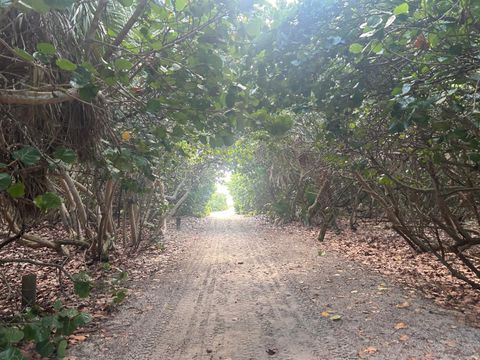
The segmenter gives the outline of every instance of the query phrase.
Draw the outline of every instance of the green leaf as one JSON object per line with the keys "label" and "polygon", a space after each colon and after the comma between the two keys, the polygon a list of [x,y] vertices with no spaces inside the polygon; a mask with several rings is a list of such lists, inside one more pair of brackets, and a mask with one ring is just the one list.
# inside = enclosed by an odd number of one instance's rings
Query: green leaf
{"label": "green leaf", "polygon": [[263,23],[262,19],[258,18],[253,18],[245,25],[245,29],[247,33],[250,37],[255,37],[259,35],[262,29]]}
{"label": "green leaf", "polygon": [[59,329],[61,335],[69,336],[70,335],[77,329],[75,322],[73,318],[72,318],[65,317],[60,319],[61,326]]}
{"label": "green leaf", "polygon": [[68,344],[66,340],[64,339],[60,341],[57,346],[57,357],[60,358],[64,358],[66,355],[66,351]]}
{"label": "green leaf", "polygon": [[402,88],[400,87],[396,87],[392,90],[391,94],[394,96],[402,94]]}
{"label": "green leaf", "polygon": [[186,6],[187,6],[188,2],[188,0],[175,0],[175,8],[177,12],[183,11]]}
{"label": "green leaf", "polygon": [[70,164],[75,162],[76,160],[76,153],[71,149],[63,147],[58,147],[53,154],[54,157],[61,160],[66,163]]}
{"label": "green leaf", "polygon": [[428,33],[428,42],[430,46],[430,47],[434,48],[437,47],[440,41],[439,37],[438,35],[434,33],[430,33],[429,35]]}
{"label": "green leaf", "polygon": [[17,348],[9,347],[6,348],[6,349],[0,352],[0,360],[25,360],[25,358]]}
{"label": "green leaf", "polygon": [[80,312],[75,318],[75,323],[77,327],[79,327],[89,323],[92,321],[92,317],[88,313]]}
{"label": "green leaf", "polygon": [[92,282],[90,277],[86,272],[82,271],[72,276],[74,280],[74,290],[77,295],[81,298],[85,298],[89,296],[91,291],[93,287]]}
{"label": "green leaf", "polygon": [[34,57],[30,54],[24,50],[19,48],[16,48],[14,49],[17,56],[22,59],[29,62],[33,62],[34,61]]}
{"label": "green leaf", "polygon": [[45,320],[51,320],[51,317],[44,317],[41,324],[39,323],[33,323],[25,325],[24,330],[25,336],[24,340],[29,341],[33,340],[38,343],[45,341],[49,339],[50,333],[51,324],[47,324]]}
{"label": "green leaf", "polygon": [[450,129],[451,127],[451,123],[447,121],[435,121],[431,123],[431,125],[432,129],[438,131],[446,131]]}
{"label": "green leaf", "polygon": [[56,50],[54,46],[53,45],[49,43],[41,42],[42,43],[37,43],[36,48],[39,52],[45,55],[54,55],[56,54]]}
{"label": "green leaf", "polygon": [[25,194],[25,186],[22,182],[18,182],[14,184],[7,189],[7,193],[12,197],[15,198],[19,198],[24,196]]}
{"label": "green leaf", "polygon": [[361,44],[357,43],[350,44],[349,51],[354,54],[358,54],[362,52],[363,50],[363,46]]}
{"label": "green leaf", "polygon": [[8,189],[11,184],[11,178],[10,174],[6,173],[0,173],[0,191],[4,191],[4,190]]}
{"label": "green leaf", "polygon": [[53,306],[54,310],[59,311],[62,309],[63,305],[61,300],[59,299],[57,299],[54,304]]}
{"label": "green leaf", "polygon": [[127,290],[125,289],[121,289],[117,291],[114,296],[113,301],[115,304],[119,304],[122,302],[123,302],[127,295]]}
{"label": "green leaf", "polygon": [[33,147],[28,146],[26,147],[21,148],[23,149],[18,150],[13,153],[13,158],[22,162],[23,164],[28,166],[36,164],[41,158],[41,154],[40,153],[37,149]]}
{"label": "green leaf", "polygon": [[54,345],[50,342],[48,340],[36,344],[36,349],[39,354],[43,357],[50,357],[50,355],[52,355],[55,349]]}
{"label": "green leaf", "polygon": [[478,72],[468,75],[468,79],[469,78],[475,81],[480,81],[480,72]]}
{"label": "green leaf", "polygon": [[172,136],[179,137],[185,136],[183,135],[185,134],[184,130],[181,125],[177,125],[173,128],[172,132]]}
{"label": "green leaf", "polygon": [[468,156],[468,158],[472,161],[476,163],[480,163],[480,153],[470,153]]}
{"label": "green leaf", "polygon": [[81,99],[85,101],[90,102],[95,99],[97,95],[99,90],[97,86],[93,84],[89,84],[85,86],[84,86],[79,89],[79,94]]}
{"label": "green leaf", "polygon": [[92,74],[86,67],[82,66],[77,66],[77,68],[74,72],[72,76],[72,81],[75,87],[82,87],[87,85],[90,84],[91,78],[92,78]]}
{"label": "green leaf", "polygon": [[409,7],[408,3],[403,3],[399,5],[394,9],[393,14],[397,16],[403,14],[408,14],[409,12]]}
{"label": "green leaf", "polygon": [[66,318],[71,319],[75,318],[79,313],[75,308],[66,308],[59,312],[59,316]]}
{"label": "green leaf", "polygon": [[36,196],[34,200],[34,204],[39,208],[46,211],[47,210],[54,209],[60,207],[62,202],[61,198],[56,194],[51,192],[47,192],[42,195],[40,195]]}
{"label": "green leaf", "polygon": [[225,146],[232,146],[235,142],[235,138],[231,135],[224,135],[226,136],[222,136],[223,142]]}
{"label": "green leaf", "polygon": [[128,70],[132,68],[133,66],[133,64],[129,61],[125,59],[117,59],[114,61],[114,65],[117,70]]}
{"label": "green leaf", "polygon": [[222,137],[218,136],[214,136],[216,137],[210,137],[209,142],[210,146],[212,146],[214,148],[222,147],[224,144]]}
{"label": "green leaf", "polygon": [[151,113],[155,113],[161,109],[162,107],[162,103],[157,99],[150,99],[147,103],[146,107],[146,111]]}
{"label": "green leaf", "polygon": [[389,186],[393,186],[394,184],[393,180],[389,177],[388,176],[383,174],[378,178],[378,182],[380,185]]}
{"label": "green leaf", "polygon": [[376,54],[380,54],[383,53],[383,46],[381,42],[377,41],[378,42],[374,42],[371,46],[371,50]]}
{"label": "green leaf", "polygon": [[3,336],[7,343],[12,344],[14,344],[20,342],[24,337],[24,332],[19,329],[15,327],[10,327],[6,328],[3,328],[0,334]]}
{"label": "green leaf", "polygon": [[77,69],[77,65],[66,59],[61,58],[56,60],[56,65],[61,69],[67,71],[74,71]]}

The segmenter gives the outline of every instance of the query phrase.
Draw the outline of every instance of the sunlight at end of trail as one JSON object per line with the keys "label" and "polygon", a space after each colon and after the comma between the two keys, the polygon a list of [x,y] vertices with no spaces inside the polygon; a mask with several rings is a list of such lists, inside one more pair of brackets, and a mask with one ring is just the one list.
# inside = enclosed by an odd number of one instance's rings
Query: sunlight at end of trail
{"label": "sunlight at end of trail", "polygon": [[227,184],[230,180],[232,175],[231,172],[226,172],[223,178],[220,179],[216,184],[217,193],[218,192],[226,195],[227,199],[227,203],[229,208],[233,208],[233,199],[229,191]]}
{"label": "sunlight at end of trail", "polygon": [[217,181],[216,186],[216,190],[217,192],[225,195],[228,207],[228,209],[223,211],[215,211],[210,214],[211,217],[220,218],[226,218],[231,217],[235,215],[234,204],[233,199],[230,193],[227,185],[230,180],[231,176],[231,172],[226,172],[222,178]]}
{"label": "sunlight at end of trail", "polygon": [[232,217],[235,215],[235,211],[233,207],[230,207],[230,208],[224,211],[211,212],[210,217],[219,218],[227,218]]}

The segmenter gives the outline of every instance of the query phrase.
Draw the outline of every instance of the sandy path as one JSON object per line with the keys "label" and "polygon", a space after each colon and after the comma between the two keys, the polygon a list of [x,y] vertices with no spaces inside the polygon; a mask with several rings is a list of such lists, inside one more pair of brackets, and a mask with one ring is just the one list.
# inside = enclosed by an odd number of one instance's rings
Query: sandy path
{"label": "sandy path", "polygon": [[[151,279],[151,289],[140,296],[131,299],[105,327],[108,338],[96,337],[72,351],[78,359],[142,359],[230,359],[234,360],[251,359],[362,359],[480,359],[480,330],[469,327],[459,322],[455,313],[440,309],[409,290],[401,289],[358,265],[344,260],[332,254],[319,256],[312,240],[300,238],[296,235],[264,227],[254,220],[237,216],[228,218],[209,218],[205,230],[184,233],[185,251],[174,261],[169,269]],[[324,312],[341,315],[341,320],[333,321]],[[401,309],[395,306],[406,302],[410,305]],[[187,238],[193,235],[195,239],[193,243]],[[402,330],[394,327],[402,322]]]}

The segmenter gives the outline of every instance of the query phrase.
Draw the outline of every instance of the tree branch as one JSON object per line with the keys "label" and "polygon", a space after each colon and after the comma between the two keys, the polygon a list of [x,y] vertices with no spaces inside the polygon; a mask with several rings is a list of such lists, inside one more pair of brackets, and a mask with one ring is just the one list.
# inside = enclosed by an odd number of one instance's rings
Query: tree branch
{"label": "tree branch", "polygon": [[78,90],[73,88],[66,91],[57,91],[59,90],[45,92],[45,91],[14,90],[0,90],[0,104],[25,105],[51,105],[74,100],[79,98]]}
{"label": "tree branch", "polygon": [[[120,45],[127,35],[138,19],[143,13],[147,5],[148,0],[140,0],[134,12],[113,42],[112,45],[116,47],[116,46]],[[114,47],[109,47],[106,51],[103,57],[105,61],[108,61],[111,56],[112,56]]]}
{"label": "tree branch", "polygon": [[22,228],[19,233],[14,236],[8,238],[0,242],[0,249],[1,249],[10,243],[15,241],[19,239],[24,235],[25,231],[25,227],[22,227]]}

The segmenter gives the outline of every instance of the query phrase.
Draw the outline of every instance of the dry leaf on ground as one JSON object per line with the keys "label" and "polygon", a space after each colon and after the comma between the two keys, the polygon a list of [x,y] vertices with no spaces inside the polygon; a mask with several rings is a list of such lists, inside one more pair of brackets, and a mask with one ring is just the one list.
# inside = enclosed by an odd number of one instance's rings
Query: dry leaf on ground
{"label": "dry leaf on ground", "polygon": [[401,309],[410,307],[412,305],[408,302],[406,301],[402,303],[395,306],[399,309]]}

